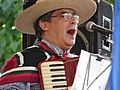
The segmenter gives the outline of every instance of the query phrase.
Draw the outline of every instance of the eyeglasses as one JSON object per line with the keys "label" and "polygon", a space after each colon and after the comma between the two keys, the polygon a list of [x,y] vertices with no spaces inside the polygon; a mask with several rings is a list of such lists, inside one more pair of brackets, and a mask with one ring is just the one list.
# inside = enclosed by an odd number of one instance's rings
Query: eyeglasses
{"label": "eyeglasses", "polygon": [[61,13],[55,16],[50,16],[53,17],[63,17],[65,19],[63,20],[68,20],[75,19],[76,22],[79,23],[79,16],[71,13],[65,12],[67,13]]}

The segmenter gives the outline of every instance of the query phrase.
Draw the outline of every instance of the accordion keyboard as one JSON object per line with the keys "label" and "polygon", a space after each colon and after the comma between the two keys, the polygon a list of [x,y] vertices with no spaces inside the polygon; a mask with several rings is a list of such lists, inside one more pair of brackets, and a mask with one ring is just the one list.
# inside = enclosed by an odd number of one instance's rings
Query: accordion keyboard
{"label": "accordion keyboard", "polygon": [[64,63],[61,61],[53,61],[51,62],[45,62],[41,64],[41,72],[44,86],[44,90],[68,90],[67,87],[67,83],[65,73],[64,67]]}

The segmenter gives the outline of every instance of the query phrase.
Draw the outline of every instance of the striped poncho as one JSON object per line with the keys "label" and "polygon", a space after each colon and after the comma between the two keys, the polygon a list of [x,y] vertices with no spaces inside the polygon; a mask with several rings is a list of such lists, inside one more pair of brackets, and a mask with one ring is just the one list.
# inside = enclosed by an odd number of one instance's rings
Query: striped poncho
{"label": "striped poncho", "polygon": [[42,42],[38,45],[34,45],[24,50],[13,55],[10,59],[11,60],[7,60],[5,65],[3,69],[2,70],[2,75],[0,79],[0,85],[12,83],[17,82],[24,82],[39,83],[39,78],[38,73],[37,66],[40,61],[49,60],[54,60],[58,58],[61,58],[51,50],[45,43]]}

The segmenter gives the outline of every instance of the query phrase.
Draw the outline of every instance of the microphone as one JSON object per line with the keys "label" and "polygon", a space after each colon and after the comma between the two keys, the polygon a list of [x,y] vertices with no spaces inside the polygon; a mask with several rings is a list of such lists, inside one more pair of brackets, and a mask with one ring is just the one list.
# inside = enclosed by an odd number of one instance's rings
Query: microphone
{"label": "microphone", "polygon": [[112,34],[112,30],[106,28],[96,24],[93,22],[91,21],[86,24],[86,29],[90,32],[96,31],[101,33],[102,34]]}

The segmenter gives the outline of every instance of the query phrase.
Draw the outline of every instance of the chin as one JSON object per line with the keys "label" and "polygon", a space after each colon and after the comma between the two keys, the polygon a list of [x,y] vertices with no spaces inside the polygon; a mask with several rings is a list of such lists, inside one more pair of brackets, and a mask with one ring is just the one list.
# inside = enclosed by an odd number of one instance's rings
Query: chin
{"label": "chin", "polygon": [[72,46],[76,43],[73,41],[69,42],[68,41],[68,46]]}
{"label": "chin", "polygon": [[64,45],[64,49],[69,50],[75,45],[75,41],[71,40],[73,41],[66,41],[66,43],[64,43],[65,47]]}
{"label": "chin", "polygon": [[66,46],[68,51],[69,50],[74,46],[74,45],[75,44],[70,44]]}

